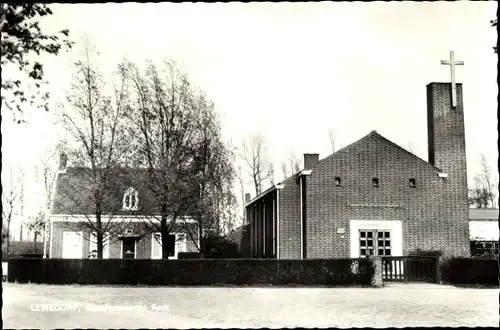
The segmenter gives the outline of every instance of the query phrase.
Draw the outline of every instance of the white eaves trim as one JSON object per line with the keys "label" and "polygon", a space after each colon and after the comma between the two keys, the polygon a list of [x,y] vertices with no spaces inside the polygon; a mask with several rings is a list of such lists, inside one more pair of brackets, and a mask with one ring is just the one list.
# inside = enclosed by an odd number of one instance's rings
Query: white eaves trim
{"label": "white eaves trim", "polygon": [[298,176],[306,176],[311,175],[312,171],[313,170],[304,170],[300,172],[299,171]]}
{"label": "white eaves trim", "polygon": [[[54,214],[50,216],[50,220],[56,222],[74,222],[89,221],[96,222],[95,216],[76,215],[62,214]],[[121,222],[125,221],[132,222],[156,221],[160,222],[160,215],[152,216],[125,215],[124,215],[120,215],[118,216],[114,216],[109,222]],[[197,223],[197,220],[190,217],[179,217],[175,222],[184,223]],[[109,221],[109,216],[102,216],[102,221]],[[168,220],[171,221],[171,216]]]}
{"label": "white eaves trim", "polygon": [[437,173],[440,178],[447,178],[448,176],[448,174],[443,172],[441,173]]}
{"label": "white eaves trim", "polygon": [[283,189],[285,186],[282,184],[278,184],[274,185],[265,191],[248,202],[244,204],[245,209],[248,205],[249,205],[253,203],[264,196],[276,190]]}

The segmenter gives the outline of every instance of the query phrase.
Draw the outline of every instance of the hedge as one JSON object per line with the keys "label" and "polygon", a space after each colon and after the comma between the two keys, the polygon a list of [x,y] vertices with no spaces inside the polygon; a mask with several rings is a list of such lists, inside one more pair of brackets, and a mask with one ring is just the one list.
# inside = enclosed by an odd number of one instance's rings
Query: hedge
{"label": "hedge", "polygon": [[[299,260],[243,259],[186,259],[182,260],[114,259],[39,259],[17,258],[9,261],[8,276],[8,281],[23,283],[78,284],[139,285],[187,285],[191,286],[204,285],[325,285],[329,286],[370,285],[375,272],[372,260],[368,259],[321,259]],[[358,267],[353,267],[354,262]]]}
{"label": "hedge", "polygon": [[441,270],[441,280],[446,283],[455,284],[472,284],[495,285],[499,285],[499,265],[497,259],[471,258],[451,258],[443,261],[440,266]]}

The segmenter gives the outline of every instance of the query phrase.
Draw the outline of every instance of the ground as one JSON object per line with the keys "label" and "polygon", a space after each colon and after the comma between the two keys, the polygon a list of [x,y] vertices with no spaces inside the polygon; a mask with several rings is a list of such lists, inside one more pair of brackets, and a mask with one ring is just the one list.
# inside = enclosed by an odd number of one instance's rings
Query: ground
{"label": "ground", "polygon": [[[450,286],[426,284],[391,284],[383,288],[274,288],[148,287],[74,286],[65,286],[3,283],[3,319],[5,328],[188,328],[238,328],[327,327],[381,327],[434,326],[452,327],[465,326],[498,326],[499,317],[498,300],[498,289],[460,288]],[[147,311],[120,311],[111,309],[128,308],[132,305],[142,305]],[[47,311],[46,308],[59,309],[75,309],[72,311]],[[90,308],[108,308],[107,311],[90,311]]]}

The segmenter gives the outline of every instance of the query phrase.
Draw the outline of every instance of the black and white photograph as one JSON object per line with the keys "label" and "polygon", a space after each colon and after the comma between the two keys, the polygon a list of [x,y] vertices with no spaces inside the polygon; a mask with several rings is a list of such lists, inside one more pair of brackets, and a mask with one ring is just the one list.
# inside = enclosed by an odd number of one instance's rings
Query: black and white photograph
{"label": "black and white photograph", "polygon": [[324,2],[133,3],[1,3],[2,265],[2,321],[5,329],[277,328],[499,327],[499,202],[497,1],[377,2]]}

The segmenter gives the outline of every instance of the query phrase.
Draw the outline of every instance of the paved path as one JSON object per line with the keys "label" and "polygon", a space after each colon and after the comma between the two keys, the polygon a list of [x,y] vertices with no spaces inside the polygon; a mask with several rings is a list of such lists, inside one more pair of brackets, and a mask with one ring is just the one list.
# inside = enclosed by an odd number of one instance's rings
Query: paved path
{"label": "paved path", "polygon": [[[136,287],[27,285],[9,284],[4,285],[4,303],[3,316],[5,328],[190,328],[234,328],[331,327],[378,327],[439,326],[448,327],[471,326],[498,326],[498,289],[476,289],[420,283],[411,284],[391,283],[382,289],[370,288],[225,288],[203,287]],[[145,311],[88,311],[86,306],[101,307],[105,304],[116,306],[144,305],[150,309]],[[80,311],[41,312],[40,304],[79,306]],[[153,311],[149,307],[153,305],[168,306],[165,311]]]}

